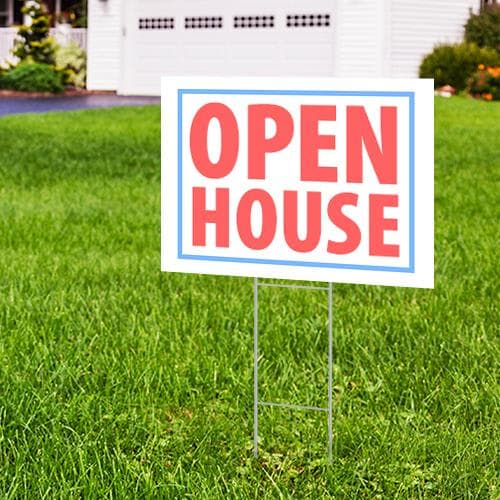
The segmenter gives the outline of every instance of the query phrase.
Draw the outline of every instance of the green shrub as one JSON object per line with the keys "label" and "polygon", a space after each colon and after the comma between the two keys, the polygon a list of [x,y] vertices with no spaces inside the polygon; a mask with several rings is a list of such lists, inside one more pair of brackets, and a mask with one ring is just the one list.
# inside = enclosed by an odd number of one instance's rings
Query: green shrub
{"label": "green shrub", "polygon": [[73,42],[67,45],[57,47],[55,55],[56,64],[57,68],[64,72],[64,84],[73,85],[84,89],[86,80],[86,54],[84,50],[80,48],[77,44]]}
{"label": "green shrub", "polygon": [[489,47],[494,48],[500,53],[500,4],[494,4],[485,7],[477,14],[471,14],[465,26],[465,40],[468,42],[473,42],[482,47]]}
{"label": "green shrub", "polygon": [[477,71],[469,78],[467,90],[474,97],[490,101],[491,100],[500,100],[500,67],[485,67],[481,64]]}
{"label": "green shrub", "polygon": [[16,67],[7,72],[0,80],[0,88],[2,88],[19,91],[32,92],[45,92],[58,93],[64,90],[61,73],[57,71],[51,66],[45,64],[35,63],[21,63]]}
{"label": "green shrub", "polygon": [[445,44],[436,46],[431,53],[425,56],[419,68],[419,76],[425,78],[434,78],[434,84],[436,88],[448,84],[459,90],[465,89],[467,85],[467,80],[477,68],[481,64],[488,66],[495,66],[500,64],[500,56],[494,49],[485,47],[481,48],[474,43],[465,43],[451,45]]}

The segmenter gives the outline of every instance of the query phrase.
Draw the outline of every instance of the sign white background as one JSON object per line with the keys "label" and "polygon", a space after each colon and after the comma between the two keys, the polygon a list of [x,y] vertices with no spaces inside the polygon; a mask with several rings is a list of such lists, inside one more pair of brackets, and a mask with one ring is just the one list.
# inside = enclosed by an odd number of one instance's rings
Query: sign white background
{"label": "sign white background", "polygon": [[[433,287],[433,86],[430,80],[390,80],[210,78],[186,78],[162,79],[162,270],[200,273],[421,287]],[[377,141],[380,145],[380,106],[397,107],[397,157],[398,185],[380,184],[365,149],[363,153],[363,184],[346,183],[346,110],[347,106],[364,106]],[[239,155],[233,170],[223,179],[206,179],[194,165],[190,150],[191,124],[196,113],[203,105],[212,102],[222,103],[230,108],[237,120],[239,131]],[[248,180],[247,109],[250,104],[272,104],[284,107],[294,119],[294,134],[286,149],[266,154],[266,179]],[[321,135],[336,135],[335,149],[319,151],[319,166],[337,166],[338,182],[305,182],[300,180],[300,105],[336,105],[336,121],[319,121],[318,131]],[[263,189],[271,195],[276,206],[277,220],[275,237],[269,247],[253,251],[241,241],[236,225],[236,211],[242,195],[250,189]],[[283,194],[285,190],[298,191],[298,236],[306,235],[306,191],[321,192],[321,238],[316,248],[309,252],[298,252],[289,248],[283,234]],[[215,188],[229,188],[229,248],[215,246],[215,223],[206,224],[206,246],[194,246],[192,235],[192,187],[206,187],[206,209],[215,209]],[[397,194],[399,207],[385,207],[384,217],[398,219],[398,229],[384,231],[384,244],[399,244],[399,257],[370,256],[368,249],[368,198],[369,194]],[[334,255],[326,251],[328,240],[343,241],[346,234],[331,222],[326,211],[331,197],[344,191],[358,194],[358,206],[345,206],[341,211],[357,223],[362,234],[360,245],[350,254]],[[220,154],[220,129],[217,120],[211,120],[208,134],[209,157],[215,164]],[[259,235],[262,222],[261,211],[257,202],[252,210],[252,232]],[[266,137],[272,137],[276,131],[275,123],[269,119],[266,123]]]}

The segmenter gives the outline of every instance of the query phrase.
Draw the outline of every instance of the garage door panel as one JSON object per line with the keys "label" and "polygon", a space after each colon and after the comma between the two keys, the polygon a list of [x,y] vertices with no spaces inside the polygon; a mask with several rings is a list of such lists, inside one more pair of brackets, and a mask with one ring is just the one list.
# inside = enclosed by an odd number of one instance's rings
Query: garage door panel
{"label": "garage door panel", "polygon": [[120,91],[129,94],[160,94],[160,77],[164,75],[200,74],[213,75],[299,75],[326,76],[332,74],[334,47],[332,0],[316,0],[312,7],[310,1],[298,0],[256,0],[252,1],[234,0],[230,3],[225,0],[128,0],[125,14],[126,36],[123,43],[124,69]]}
{"label": "garage door panel", "polygon": [[184,57],[191,58],[196,60],[201,59],[205,59],[216,58],[218,59],[224,55],[226,51],[226,43],[206,43],[202,45],[194,43],[188,43],[181,46],[181,50]]}

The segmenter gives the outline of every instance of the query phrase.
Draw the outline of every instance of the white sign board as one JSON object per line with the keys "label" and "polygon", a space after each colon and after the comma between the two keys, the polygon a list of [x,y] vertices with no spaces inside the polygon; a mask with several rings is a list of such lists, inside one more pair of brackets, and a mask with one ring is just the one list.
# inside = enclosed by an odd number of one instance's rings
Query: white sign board
{"label": "white sign board", "polygon": [[168,77],[162,81],[162,270],[180,272],[419,287],[433,287],[433,85],[431,80],[364,79],[220,78]]}

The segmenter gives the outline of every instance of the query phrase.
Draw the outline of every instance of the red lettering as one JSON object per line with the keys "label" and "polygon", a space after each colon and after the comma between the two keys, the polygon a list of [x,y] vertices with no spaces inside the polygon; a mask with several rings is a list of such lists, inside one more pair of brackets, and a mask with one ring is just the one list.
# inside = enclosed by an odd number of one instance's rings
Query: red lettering
{"label": "red lettering", "polygon": [[[210,103],[201,107],[194,116],[191,126],[190,135],[190,146],[193,162],[197,169],[204,177],[217,179],[225,177],[232,171],[237,159],[239,147],[239,137],[237,121],[232,111],[226,105],[219,103]],[[219,159],[216,163],[212,163],[208,155],[207,138],[209,124],[214,117],[219,121],[221,132],[221,140],[220,155]]]}
{"label": "red lettering", "polygon": [[206,246],[206,224],[213,223],[216,225],[216,247],[229,247],[229,190],[226,188],[218,188],[215,190],[216,198],[216,206],[214,210],[206,210],[206,189],[201,187],[193,187],[193,209],[192,213],[193,243],[194,246]]}
{"label": "red lettering", "polygon": [[[265,159],[266,153],[276,152],[286,147],[290,142],[293,135],[293,119],[289,112],[281,106],[268,104],[258,104],[248,106],[248,179],[265,179]],[[276,132],[274,136],[269,138],[265,137],[266,119],[271,119],[275,122],[276,128]]]}
{"label": "red lettering", "polygon": [[381,147],[377,142],[375,135],[363,106],[347,106],[347,181],[354,183],[363,183],[363,143],[370,159],[379,182],[383,184],[397,184],[397,108],[390,106],[382,106],[380,113]]}
{"label": "red lettering", "polygon": [[[259,189],[253,189],[246,192],[242,197],[238,206],[237,213],[237,224],[238,230],[241,240],[249,249],[260,250],[269,246],[273,240],[275,235],[277,219],[275,206],[272,198],[266,191]],[[251,214],[253,205],[257,202],[261,205],[262,213],[262,225],[261,234],[255,238],[252,231],[252,219]]]}
{"label": "red lettering", "polygon": [[369,255],[374,256],[399,257],[399,245],[389,244],[384,244],[384,232],[387,230],[397,230],[398,226],[398,219],[388,219],[384,218],[384,207],[398,207],[398,195],[372,194],[369,198]]}
{"label": "red lettering", "polygon": [[335,149],[336,144],[334,135],[320,135],[318,132],[318,124],[320,120],[329,121],[336,121],[336,106],[316,105],[303,105],[301,108],[301,180],[306,181],[316,181],[337,182],[337,167],[332,166],[326,167],[318,165],[318,154],[320,149]]}
{"label": "red lettering", "polygon": [[300,252],[309,252],[315,249],[320,241],[321,233],[321,193],[317,192],[307,192],[307,231],[305,239],[300,239],[298,235],[298,196],[296,191],[284,191],[284,234],[286,242],[291,249]]}
{"label": "red lettering", "polygon": [[337,242],[329,240],[327,246],[327,252],[334,254],[347,254],[352,252],[359,246],[361,239],[361,233],[358,225],[342,212],[342,207],[345,205],[357,206],[358,199],[358,195],[354,193],[341,193],[334,196],[329,202],[327,211],[329,217],[333,224],[343,231],[346,235],[346,239],[341,242]]}

